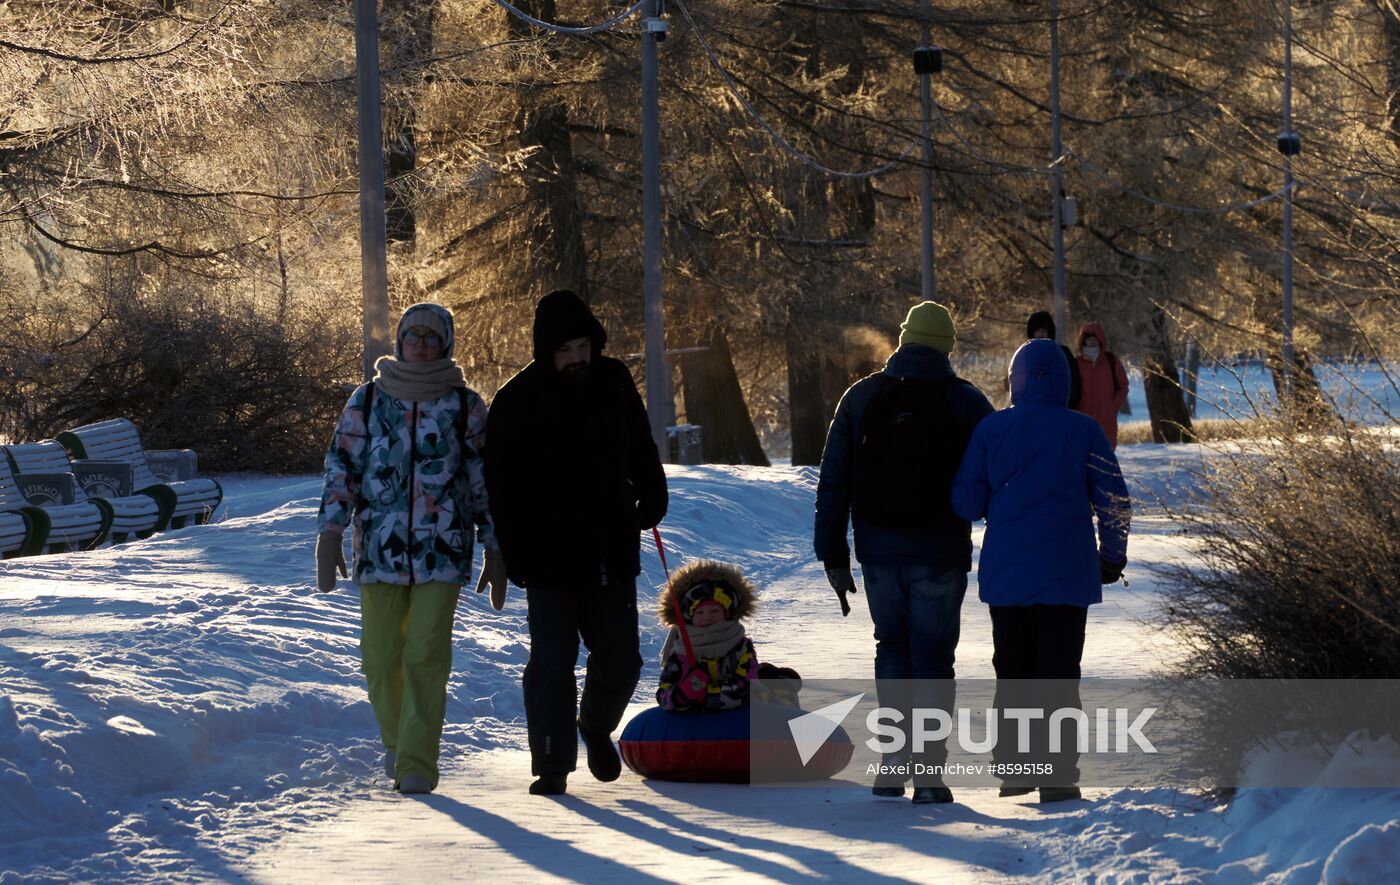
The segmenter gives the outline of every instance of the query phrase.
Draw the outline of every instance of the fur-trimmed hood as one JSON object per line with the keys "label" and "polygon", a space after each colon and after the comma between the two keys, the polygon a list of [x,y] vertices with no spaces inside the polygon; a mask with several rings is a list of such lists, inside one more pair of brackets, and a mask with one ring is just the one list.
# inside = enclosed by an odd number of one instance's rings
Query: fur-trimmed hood
{"label": "fur-trimmed hood", "polygon": [[658,615],[662,625],[675,626],[675,608],[672,598],[681,597],[695,584],[708,581],[725,584],[735,599],[733,620],[742,620],[753,614],[757,607],[758,591],[736,566],[712,560],[695,560],[685,564],[673,573],[667,586],[660,596],[658,606]]}

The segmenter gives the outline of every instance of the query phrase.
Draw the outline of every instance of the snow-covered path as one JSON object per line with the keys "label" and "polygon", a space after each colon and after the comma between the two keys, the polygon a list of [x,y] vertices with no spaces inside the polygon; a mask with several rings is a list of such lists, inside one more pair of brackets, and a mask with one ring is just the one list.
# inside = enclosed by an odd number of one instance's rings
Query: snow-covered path
{"label": "snow-covered path", "polygon": [[[1094,802],[1047,809],[982,790],[959,790],[957,805],[917,810],[906,801],[874,801],[864,786],[836,783],[817,789],[647,783],[629,773],[607,786],[579,772],[562,801],[530,797],[519,679],[526,657],[523,598],[516,592],[500,614],[468,591],[459,609],[444,745],[444,778],[436,796],[409,799],[387,791],[356,653],[358,604],[349,585],[325,597],[311,591],[311,547],[319,479],[229,478],[227,509],[218,522],[113,549],[0,563],[0,882],[122,880],[382,881],[436,874],[450,881],[499,871],[534,880],[778,881],[988,881],[1004,877],[1261,881],[1318,881],[1330,854],[1337,872],[1362,873],[1373,858],[1400,857],[1400,798],[1385,794],[1255,791],[1226,810],[1204,809],[1173,791],[1089,792]],[[846,620],[808,551],[814,470],[671,467],[672,508],[663,529],[672,557],[712,556],[739,562],[766,593],[751,629],[761,657],[818,677],[869,676],[874,644],[861,597]],[[1159,591],[1153,569],[1190,560],[1189,544],[1159,517],[1136,519],[1128,587],[1111,588],[1091,614],[1085,675],[1126,676],[1146,674],[1174,655],[1172,643],[1148,625]],[[1178,490],[1182,469],[1201,463],[1196,449],[1141,446],[1120,453],[1144,498]],[[963,614],[959,675],[991,676],[990,622],[972,584]],[[634,709],[649,704],[663,631],[644,618],[644,672]],[[663,577],[655,551],[644,551],[640,593],[650,599]]]}
{"label": "snow-covered path", "polygon": [[493,751],[475,755],[444,779],[437,795],[415,800],[379,793],[354,803],[332,818],[294,835],[253,859],[246,871],[251,880],[271,882],[306,881],[322,875],[334,881],[388,881],[410,857],[415,873],[450,880],[468,868],[474,877],[502,877],[509,881],[618,881],[711,882],[739,881],[984,882],[1042,869],[1046,861],[1036,841],[1048,818],[1035,808],[997,800],[991,791],[972,791],[956,806],[935,810],[916,809],[906,801],[873,802],[864,787],[766,789],[643,781],[627,772],[619,782],[604,785],[579,777],[572,795],[552,801],[502,792],[502,783],[521,784],[529,781],[528,755],[519,752]]}

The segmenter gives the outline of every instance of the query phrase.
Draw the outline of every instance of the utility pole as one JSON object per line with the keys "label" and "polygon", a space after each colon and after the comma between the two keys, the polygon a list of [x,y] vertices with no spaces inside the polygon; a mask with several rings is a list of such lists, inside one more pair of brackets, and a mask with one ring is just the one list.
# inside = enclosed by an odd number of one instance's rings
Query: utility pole
{"label": "utility pole", "polygon": [[673,421],[674,403],[670,365],[665,352],[664,307],[662,288],[662,241],[659,146],[658,43],[666,34],[665,0],[650,0],[643,23],[642,45],[643,163],[643,254],[647,408],[653,439],[663,462],[670,461],[667,428]]}
{"label": "utility pole", "polygon": [[390,352],[384,178],[384,168],[381,139],[381,97],[379,76],[377,0],[355,0],[358,130],[364,362],[363,369],[366,381],[373,377],[375,360]]}
{"label": "utility pole", "polygon": [[934,246],[933,178],[932,109],[931,75],[942,69],[942,50],[932,45],[930,32],[931,0],[921,0],[920,9],[923,20],[921,26],[921,46],[914,51],[914,66],[920,82],[922,146],[921,195],[922,301],[933,301],[935,295]]}
{"label": "utility pole", "polygon": [[1064,232],[1063,216],[1062,146],[1060,102],[1060,61],[1058,27],[1058,0],[1050,0],[1051,103],[1052,123],[1052,155],[1053,221],[1052,225],[1053,261],[1054,314],[1057,337],[1061,344],[1065,343],[1066,327]]}
{"label": "utility pole", "polygon": [[1280,395],[1292,396],[1295,365],[1293,330],[1293,181],[1292,159],[1301,152],[1301,142],[1299,134],[1293,130],[1291,101],[1292,81],[1292,25],[1291,0],[1284,0],[1284,44],[1283,129],[1278,138],[1278,149],[1283,156],[1284,180],[1283,203],[1282,308],[1282,376],[1285,390]]}

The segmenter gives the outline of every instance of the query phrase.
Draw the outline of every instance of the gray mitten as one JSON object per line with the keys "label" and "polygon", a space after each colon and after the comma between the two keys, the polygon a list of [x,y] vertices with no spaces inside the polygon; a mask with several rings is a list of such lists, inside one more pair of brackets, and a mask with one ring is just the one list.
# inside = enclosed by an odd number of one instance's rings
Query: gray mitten
{"label": "gray mitten", "polygon": [[321,592],[328,592],[334,589],[336,584],[336,573],[337,569],[342,577],[348,577],[343,550],[342,536],[331,532],[323,532],[318,535],[315,552],[317,589]]}

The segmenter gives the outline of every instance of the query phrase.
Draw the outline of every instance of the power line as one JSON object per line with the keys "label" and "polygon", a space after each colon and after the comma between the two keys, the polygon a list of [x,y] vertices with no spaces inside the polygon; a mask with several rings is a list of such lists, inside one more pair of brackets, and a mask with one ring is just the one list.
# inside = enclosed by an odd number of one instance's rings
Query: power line
{"label": "power line", "polygon": [[529,15],[504,0],[493,0],[491,1],[519,19],[536,27],[555,33],[573,35],[585,35],[610,30],[639,10],[648,0],[638,0],[632,7],[608,20],[595,25],[576,27],[564,26],[544,21]]}
{"label": "power line", "polygon": [[677,6],[708,57],[712,67],[719,73],[731,93],[745,110],[769,135],[778,146],[807,166],[827,176],[849,179],[873,178],[887,173],[901,165],[919,145],[921,139],[915,138],[890,162],[874,169],[857,172],[839,170],[829,167],[797,148],[768,123],[741,92],[732,76],[723,65],[690,14],[686,3],[681,0],[675,0]]}

